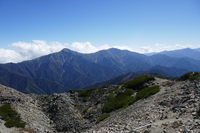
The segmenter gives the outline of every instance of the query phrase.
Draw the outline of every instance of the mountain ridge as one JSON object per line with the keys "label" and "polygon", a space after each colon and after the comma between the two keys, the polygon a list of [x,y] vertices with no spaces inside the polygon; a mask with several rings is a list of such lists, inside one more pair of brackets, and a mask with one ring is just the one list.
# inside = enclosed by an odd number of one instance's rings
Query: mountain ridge
{"label": "mountain ridge", "polygon": [[[167,76],[181,76],[184,72],[195,71],[199,71],[200,61],[195,60],[190,58],[177,58],[171,57],[164,55],[159,54],[148,56],[126,50],[121,50],[113,48],[111,49],[99,51],[95,53],[89,54],[84,54],[73,51],[68,49],[64,49],[59,52],[47,55],[31,60],[18,63],[14,63],[0,64],[0,83],[14,88],[22,92],[27,93],[48,94],[65,92],[71,89],[80,89],[95,82],[98,82],[110,79],[130,72],[146,71],[150,72],[154,72],[157,70],[152,68],[159,65],[164,68],[156,68],[159,69],[162,75],[164,71]],[[176,75],[169,71],[176,69]],[[52,89],[48,84],[56,87]],[[13,75],[18,78],[10,78]],[[163,69],[169,69],[167,71]]]}
{"label": "mountain ridge", "polygon": [[170,51],[165,51],[158,53],[161,54],[162,54],[172,57],[180,58],[187,57],[197,60],[200,60],[200,51],[199,53],[198,49],[194,49],[187,48],[178,50]]}

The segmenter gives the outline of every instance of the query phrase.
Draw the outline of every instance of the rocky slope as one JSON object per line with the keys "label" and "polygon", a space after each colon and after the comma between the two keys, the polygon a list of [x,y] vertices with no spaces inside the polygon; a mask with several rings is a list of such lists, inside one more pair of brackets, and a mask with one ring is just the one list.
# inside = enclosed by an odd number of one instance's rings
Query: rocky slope
{"label": "rocky slope", "polygon": [[1,106],[6,103],[10,103],[12,108],[18,112],[21,116],[21,118],[26,124],[25,128],[6,128],[4,125],[4,121],[1,117],[0,122],[0,132],[17,133],[23,132],[32,133],[36,132],[39,133],[74,133],[81,132],[90,133],[95,132],[100,133],[104,132],[106,133],[119,132],[157,133],[175,133],[182,132],[192,124],[195,124],[188,130],[191,132],[200,132],[200,126],[198,122],[194,123],[200,116],[199,107],[199,103],[197,93],[197,89],[198,81],[171,81],[164,79],[156,78],[156,80],[143,84],[146,86],[160,85],[160,91],[157,93],[145,99],[139,100],[123,110],[117,110],[110,112],[110,117],[109,117],[97,124],[95,124],[98,118],[103,114],[102,109],[109,94],[117,90],[118,90],[118,93],[122,93],[124,88],[119,85],[106,86],[96,89],[92,89],[88,91],[89,93],[84,94],[80,91],[72,91],[65,93],[49,95],[24,94],[6,86],[0,85],[0,104]]}
{"label": "rocky slope", "polygon": [[[186,126],[187,129],[191,123],[192,125],[196,119],[199,118],[199,108],[198,104],[199,104],[198,98],[196,94],[197,92],[197,83],[188,81],[177,82],[173,82],[161,79],[157,79],[157,80],[149,84],[160,84],[161,88],[160,92],[144,100],[137,101],[136,103],[123,110],[119,112],[114,112],[110,117],[99,124],[92,127],[89,131],[104,132],[104,131],[109,132],[130,132],[132,131],[138,133],[138,132],[153,133],[162,133],[160,132],[169,133],[179,133],[184,131]],[[196,132],[200,132],[200,126],[198,121],[197,123],[187,131]],[[144,128],[140,128],[146,125],[150,124],[150,125]]]}

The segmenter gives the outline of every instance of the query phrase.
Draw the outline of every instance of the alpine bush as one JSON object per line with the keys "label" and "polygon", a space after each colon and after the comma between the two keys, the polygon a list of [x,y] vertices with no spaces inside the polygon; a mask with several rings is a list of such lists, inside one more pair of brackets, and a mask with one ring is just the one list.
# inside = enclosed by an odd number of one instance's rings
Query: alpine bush
{"label": "alpine bush", "polygon": [[10,104],[6,104],[0,107],[0,114],[2,117],[6,122],[5,121],[5,126],[10,128],[11,127],[20,127],[24,128],[25,127],[25,123],[21,121],[20,115],[14,110],[11,108]]}
{"label": "alpine bush", "polygon": [[105,113],[107,114],[104,114],[97,119],[96,124],[97,124],[105,119],[111,115],[109,113]]}
{"label": "alpine bush", "polygon": [[117,94],[113,93],[110,93],[102,109],[102,112],[108,113],[114,110],[120,109],[121,108],[126,107],[131,104],[135,102],[135,98],[132,96],[130,96],[134,93],[133,90],[129,89],[126,89],[124,93],[118,94],[120,95],[114,96]]}
{"label": "alpine bush", "polygon": [[155,78],[153,77],[145,76],[142,76],[138,77],[126,82],[121,83],[119,83],[123,85],[123,87],[135,90],[139,90],[143,89],[143,84],[151,80],[155,80]]}
{"label": "alpine bush", "polygon": [[141,90],[137,92],[136,96],[136,100],[143,99],[148,97],[158,92],[159,92],[160,88],[159,90],[159,85],[157,85],[155,86],[149,87]]}
{"label": "alpine bush", "polygon": [[196,80],[200,77],[200,73],[196,72],[191,72],[187,73],[183,75],[176,79],[178,81],[192,80]]}

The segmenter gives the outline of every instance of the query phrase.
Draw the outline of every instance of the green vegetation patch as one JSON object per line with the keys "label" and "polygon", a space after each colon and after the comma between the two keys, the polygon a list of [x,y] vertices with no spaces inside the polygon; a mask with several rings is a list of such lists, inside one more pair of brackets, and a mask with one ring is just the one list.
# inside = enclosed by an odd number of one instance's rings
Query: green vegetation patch
{"label": "green vegetation patch", "polygon": [[200,77],[200,73],[196,72],[191,72],[187,73],[183,75],[176,79],[178,81],[192,80],[196,80]]}
{"label": "green vegetation patch", "polygon": [[108,113],[104,114],[97,119],[96,124],[97,124],[110,116],[110,115],[111,114]]}
{"label": "green vegetation patch", "polygon": [[80,92],[84,90],[69,90],[70,93],[76,92]]}
{"label": "green vegetation patch", "polygon": [[146,98],[156,93],[160,90],[158,85],[155,86],[149,87],[141,90],[137,92],[136,96],[135,97],[131,96],[134,92],[132,91],[134,90],[129,89],[125,89],[127,90],[123,93],[119,95],[115,96],[117,94],[113,93],[110,93],[102,109],[102,112],[105,113],[110,113],[112,111],[120,109],[121,110],[136,102],[138,100]]}
{"label": "green vegetation patch", "polygon": [[139,90],[143,89],[143,84],[151,80],[155,80],[155,78],[153,77],[145,76],[142,76],[138,77],[126,82],[121,83],[119,83],[123,85],[123,87],[135,90]]}
{"label": "green vegetation patch", "polygon": [[143,99],[148,97],[160,91],[159,86],[160,85],[156,85],[156,86],[149,87],[141,90],[138,92],[137,92],[136,96],[136,100]]}
{"label": "green vegetation patch", "polygon": [[83,110],[83,114],[85,114],[88,110],[90,107],[88,107]]}
{"label": "green vegetation patch", "polygon": [[20,127],[24,128],[25,127],[25,123],[21,121],[20,115],[14,110],[11,108],[10,104],[6,104],[0,107],[0,114],[2,117],[6,122],[5,121],[5,126],[10,128],[11,127]]}
{"label": "green vegetation patch", "polygon": [[78,96],[81,97],[88,97],[91,93],[92,92],[98,88],[90,88],[92,89],[82,90],[81,90]]}
{"label": "green vegetation patch", "polygon": [[114,110],[121,109],[119,108],[124,108],[131,104],[135,102],[135,97],[131,96],[134,92],[132,91],[134,90],[128,89],[126,89],[125,92],[118,95],[114,93],[110,93],[102,109],[102,112],[108,113]]}
{"label": "green vegetation patch", "polygon": [[[71,93],[77,92],[79,97],[82,97],[83,98],[83,102],[87,102],[92,93],[94,94],[101,95],[102,95],[106,92],[104,91],[111,92],[116,88],[110,87],[108,85],[104,85],[104,86],[97,88],[93,88],[85,90],[69,90],[70,94]],[[95,98],[94,95],[93,98]],[[107,88],[108,87],[110,88]]]}
{"label": "green vegetation patch", "polygon": [[79,94],[78,95],[79,97],[83,97],[83,102],[86,102],[87,101],[89,97],[92,92],[98,89],[99,88],[90,88],[92,89],[83,90],[79,90]]}

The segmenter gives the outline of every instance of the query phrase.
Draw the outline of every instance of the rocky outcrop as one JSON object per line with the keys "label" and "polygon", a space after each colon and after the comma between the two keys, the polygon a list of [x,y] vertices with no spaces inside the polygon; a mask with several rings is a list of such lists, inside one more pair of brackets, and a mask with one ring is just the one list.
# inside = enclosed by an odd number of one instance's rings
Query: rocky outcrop
{"label": "rocky outcrop", "polygon": [[[6,86],[0,85],[0,107],[6,103],[10,103],[12,108],[20,114],[22,119],[26,124],[25,130],[29,130],[32,132],[45,133],[60,132],[75,133],[85,131],[91,128],[94,124],[99,116],[102,114],[101,111],[106,96],[99,95],[95,93],[91,94],[87,102],[84,102],[82,97],[79,97],[77,92],[48,95],[24,94]],[[3,125],[4,122],[3,119],[1,123],[3,127],[2,131],[12,132]],[[15,128],[11,128],[17,133],[17,130],[21,131],[24,129]]]}
{"label": "rocky outcrop", "polygon": [[194,123],[200,116],[198,96],[197,95],[197,89],[198,81],[168,81],[170,80],[156,78],[156,80],[145,83],[145,86],[160,85],[160,91],[154,95],[142,100],[139,100],[125,109],[112,111],[109,117],[97,124],[95,124],[97,119],[102,115],[102,109],[108,95],[113,91],[121,89],[118,93],[123,92],[123,87],[117,85],[109,86],[105,86],[101,88],[92,90],[89,95],[82,97],[79,95],[80,91],[72,91],[65,93],[49,95],[24,94],[6,86],[0,85],[0,106],[6,103],[10,103],[12,108],[20,114],[22,119],[26,124],[25,128],[6,128],[4,125],[4,120],[0,118],[0,132],[16,133],[21,132],[34,133],[32,132],[43,133],[75,133],[79,132],[92,133],[100,133],[104,132],[110,133],[114,132],[123,133],[127,132],[142,133],[176,133],[183,132],[187,128],[189,132],[200,132],[200,126],[199,122]]}

